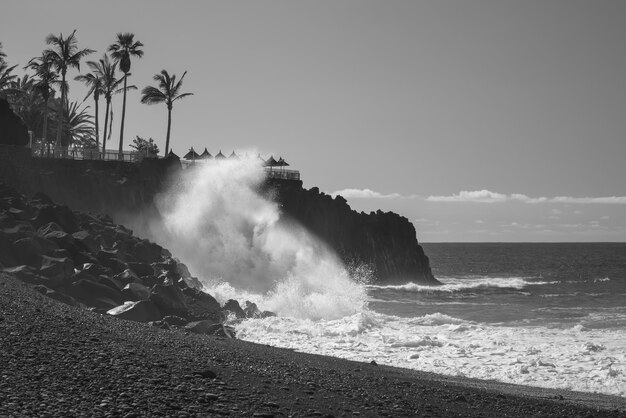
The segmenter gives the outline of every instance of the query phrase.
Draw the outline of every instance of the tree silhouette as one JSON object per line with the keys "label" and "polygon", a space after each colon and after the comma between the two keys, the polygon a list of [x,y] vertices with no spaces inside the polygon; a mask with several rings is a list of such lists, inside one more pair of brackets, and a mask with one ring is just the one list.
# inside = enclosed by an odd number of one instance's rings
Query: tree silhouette
{"label": "tree silhouette", "polygon": [[108,49],[112,57],[119,65],[119,69],[124,73],[123,102],[121,122],[119,148],[120,160],[122,157],[122,153],[126,105],[127,79],[130,75],[131,61],[131,56],[134,57],[141,58],[144,53],[140,48],[144,46],[140,41],[134,41],[134,34],[130,33],[118,33],[116,42],[114,44],[110,45]]}
{"label": "tree silhouette", "polygon": [[171,113],[174,101],[184,98],[194,93],[179,93],[182,86],[183,80],[187,72],[185,71],[181,77],[177,82],[175,73],[170,76],[166,70],[162,70],[160,74],[156,74],[153,79],[158,82],[158,87],[148,86],[142,90],[142,94],[141,103],[148,104],[166,103],[168,111],[168,119],[166,141],[165,155],[168,156],[171,127]]}

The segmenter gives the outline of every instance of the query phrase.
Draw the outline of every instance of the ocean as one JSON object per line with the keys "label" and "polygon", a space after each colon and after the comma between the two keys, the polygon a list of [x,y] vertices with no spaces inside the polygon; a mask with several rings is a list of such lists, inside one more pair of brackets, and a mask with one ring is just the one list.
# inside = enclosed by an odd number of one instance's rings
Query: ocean
{"label": "ocean", "polygon": [[626,243],[432,243],[422,245],[430,260],[433,273],[444,285],[437,287],[421,286],[416,284],[392,285],[359,284],[365,291],[365,301],[356,309],[346,309],[331,319],[326,315],[284,315],[262,319],[249,319],[236,325],[238,338],[259,343],[313,353],[443,374],[542,387],[574,390],[626,396]]}
{"label": "ocean", "polygon": [[[142,216],[134,229],[160,243],[178,256],[201,281],[205,290],[223,304],[230,299],[255,302],[261,310],[272,310],[277,316],[233,322],[239,339],[312,353],[445,374],[551,388],[559,388],[626,396],[626,243],[569,244],[509,243],[493,244],[423,244],[435,276],[444,284],[434,287],[415,285],[377,285],[366,266],[344,266],[331,249],[294,222],[282,222],[279,206],[256,193],[266,174],[256,158],[202,164],[186,169],[156,201],[161,217],[149,220]],[[149,229],[141,231],[148,220]]]}

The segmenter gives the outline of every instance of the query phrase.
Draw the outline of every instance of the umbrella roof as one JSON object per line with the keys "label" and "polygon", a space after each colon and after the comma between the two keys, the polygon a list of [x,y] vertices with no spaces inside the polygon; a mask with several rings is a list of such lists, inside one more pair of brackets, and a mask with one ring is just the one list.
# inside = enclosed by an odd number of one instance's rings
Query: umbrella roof
{"label": "umbrella roof", "polygon": [[291,165],[285,161],[282,157],[280,157],[276,164],[278,166],[282,166],[282,167]]}
{"label": "umbrella roof", "polygon": [[228,158],[235,159],[239,158],[235,152],[234,149],[233,151]]}
{"label": "umbrella roof", "polygon": [[192,146],[190,150],[183,158],[187,160],[197,159],[201,156],[195,152]]}
{"label": "umbrella roof", "polygon": [[272,167],[277,166],[277,162],[272,155],[269,159],[265,161],[265,166],[267,166]]}
{"label": "umbrella roof", "polygon": [[224,159],[226,158],[223,153],[222,155],[221,149],[218,154],[215,157],[215,159]]}
{"label": "umbrella roof", "polygon": [[170,149],[170,150],[167,157],[169,158],[173,158],[180,159],[179,156],[174,153],[172,149]]}
{"label": "umbrella roof", "polygon": [[202,159],[209,159],[213,158],[212,156],[208,151],[206,147],[205,148],[205,149],[202,154],[201,154],[199,158]]}

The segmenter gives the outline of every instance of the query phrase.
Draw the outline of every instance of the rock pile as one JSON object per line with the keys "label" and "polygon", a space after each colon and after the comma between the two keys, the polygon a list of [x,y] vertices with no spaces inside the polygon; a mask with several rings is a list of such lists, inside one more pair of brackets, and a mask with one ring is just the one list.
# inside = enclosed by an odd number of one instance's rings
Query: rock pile
{"label": "rock pile", "polygon": [[54,204],[46,195],[37,192],[30,201],[10,187],[0,183],[0,269],[35,287],[40,293],[67,304],[82,306],[100,313],[105,313],[127,320],[153,323],[164,328],[185,326],[190,332],[235,336],[232,328],[223,325],[224,320],[233,316],[238,318],[269,315],[269,312],[260,312],[254,304],[247,304],[245,312],[236,300],[229,300],[223,307],[210,295],[202,291],[202,283],[190,274],[188,268],[168,251],[157,244],[134,236],[132,231],[121,225],[117,225],[107,216],[74,212],[67,207]]}

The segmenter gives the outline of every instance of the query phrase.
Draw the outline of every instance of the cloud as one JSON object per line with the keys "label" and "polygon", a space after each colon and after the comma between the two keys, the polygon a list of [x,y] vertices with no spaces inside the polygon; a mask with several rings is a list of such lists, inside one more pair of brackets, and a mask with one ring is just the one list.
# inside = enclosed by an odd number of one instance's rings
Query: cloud
{"label": "cloud", "polygon": [[485,203],[521,202],[529,204],[548,203],[585,204],[626,204],[626,196],[592,197],[575,197],[567,196],[545,197],[530,197],[524,194],[515,193],[511,194],[504,194],[483,189],[475,191],[464,191],[448,196],[430,196],[425,199],[429,202],[462,202]]}
{"label": "cloud", "polygon": [[359,189],[349,188],[330,193],[332,197],[339,195],[343,196],[345,198],[355,198],[378,199],[411,199],[416,197],[416,195],[410,195],[406,196],[398,193],[383,194],[369,189]]}

